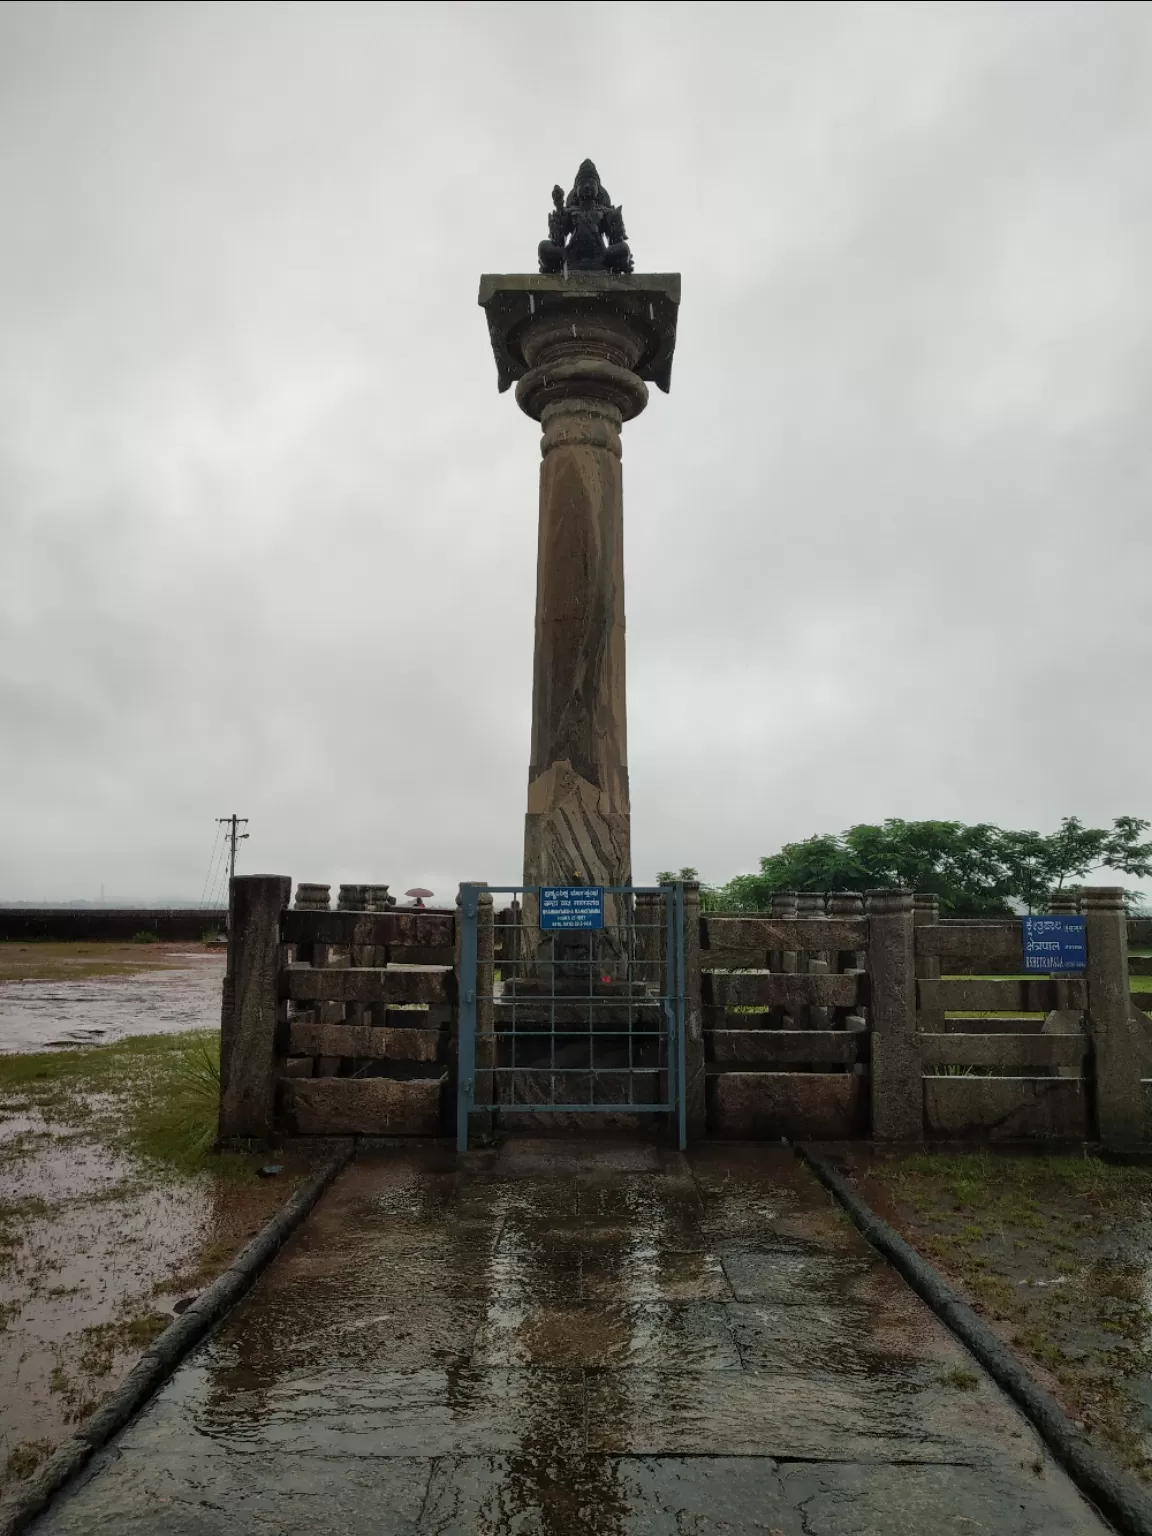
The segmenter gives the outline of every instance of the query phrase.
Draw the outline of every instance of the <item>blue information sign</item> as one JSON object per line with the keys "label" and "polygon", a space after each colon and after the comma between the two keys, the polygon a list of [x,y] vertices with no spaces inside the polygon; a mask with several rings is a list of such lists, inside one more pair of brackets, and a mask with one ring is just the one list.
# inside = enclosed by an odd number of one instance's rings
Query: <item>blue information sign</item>
{"label": "blue information sign", "polygon": [[1023,917],[1024,971],[1031,972],[1083,971],[1086,967],[1085,917],[1073,915],[1039,915]]}
{"label": "blue information sign", "polygon": [[603,888],[598,886],[576,887],[540,887],[540,930],[567,929],[602,929],[604,924],[603,913]]}

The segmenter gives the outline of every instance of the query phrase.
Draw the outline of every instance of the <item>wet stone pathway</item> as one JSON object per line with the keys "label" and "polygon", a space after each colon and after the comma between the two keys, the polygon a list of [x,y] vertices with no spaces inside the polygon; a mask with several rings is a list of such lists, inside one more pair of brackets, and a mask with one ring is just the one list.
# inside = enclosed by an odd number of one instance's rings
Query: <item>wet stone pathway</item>
{"label": "wet stone pathway", "polygon": [[1078,1536],[1107,1531],[1008,1401],[862,1240],[786,1148],[710,1145],[686,1157],[645,1145],[518,1141],[458,1164],[446,1146],[396,1148],[352,1164],[246,1302],[95,1465],[83,1485],[35,1526],[40,1536],[111,1530],[128,1536],[328,1533],[337,1536],[720,1536],[925,1536],[929,1533]]}

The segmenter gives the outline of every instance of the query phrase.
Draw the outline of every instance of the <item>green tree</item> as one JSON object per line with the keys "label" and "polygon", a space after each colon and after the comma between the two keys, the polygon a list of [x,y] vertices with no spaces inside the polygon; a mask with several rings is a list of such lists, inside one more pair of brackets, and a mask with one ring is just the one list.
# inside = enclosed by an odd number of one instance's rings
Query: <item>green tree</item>
{"label": "green tree", "polygon": [[677,871],[667,870],[658,872],[656,876],[656,883],[661,885],[674,883],[679,880],[688,881],[695,881],[699,879],[699,871],[695,868],[686,866]]}
{"label": "green tree", "polygon": [[1049,891],[1068,891],[1090,873],[1102,867],[1143,879],[1152,875],[1152,843],[1139,841],[1151,823],[1134,817],[1116,817],[1112,829],[1088,828],[1076,817],[1064,817],[1058,830],[1046,837],[1033,831],[1001,833],[1002,853],[1014,893],[1030,910],[1042,905]]}
{"label": "green tree", "polygon": [[[722,893],[724,888],[717,888],[701,881],[700,886],[700,896],[701,910],[707,912],[722,910],[723,905]],[[679,880],[688,881],[699,881],[699,870],[690,866],[685,866],[678,871],[666,870],[657,872],[656,882],[661,885],[670,884]]]}
{"label": "green tree", "polygon": [[1017,902],[1031,909],[1043,905],[1049,890],[1062,890],[1097,867],[1145,878],[1152,874],[1152,844],[1139,841],[1150,824],[1135,817],[1117,817],[1111,829],[1087,828],[1075,817],[1065,817],[1055,834],[1006,830],[990,824],[890,819],[881,824],[857,824],[839,835],[823,834],[784,846],[779,852],[761,859],[758,873],[738,876],[713,892],[712,910],[765,910],[776,891],[864,890],[870,887],[902,886],[939,896],[942,912],[950,916],[992,916],[1010,913]]}

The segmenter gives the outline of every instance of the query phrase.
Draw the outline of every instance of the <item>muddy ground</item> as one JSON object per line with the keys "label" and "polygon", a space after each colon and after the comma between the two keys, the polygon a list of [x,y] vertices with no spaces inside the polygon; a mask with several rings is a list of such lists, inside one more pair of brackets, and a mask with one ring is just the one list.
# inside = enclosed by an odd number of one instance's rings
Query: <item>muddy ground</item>
{"label": "muddy ground", "polygon": [[1152,1167],[1116,1166],[1084,1155],[1025,1156],[975,1150],[920,1154],[855,1148],[845,1154],[865,1199],[962,1290],[989,1323],[1028,1363],[1103,1451],[1147,1481],[1152,1473]]}
{"label": "muddy ground", "polygon": [[173,1033],[218,1027],[225,954],[223,946],[194,944],[1,943],[0,948],[0,1054],[109,1043],[131,1034]]}
{"label": "muddy ground", "polygon": [[0,1485],[24,1476],[97,1405],[158,1331],[172,1319],[176,1305],[213,1279],[310,1170],[311,1160],[279,1159],[284,1171],[262,1179],[255,1170],[269,1159],[214,1158],[209,1151],[215,1114],[217,1036],[206,1033],[129,1038],[117,1044],[88,1050],[0,1056]]}

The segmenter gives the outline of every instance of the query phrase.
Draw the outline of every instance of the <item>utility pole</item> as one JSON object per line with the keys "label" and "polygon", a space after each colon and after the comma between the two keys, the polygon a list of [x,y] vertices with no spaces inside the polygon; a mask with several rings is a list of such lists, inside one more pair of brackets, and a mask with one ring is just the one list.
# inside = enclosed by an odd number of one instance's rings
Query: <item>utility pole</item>
{"label": "utility pole", "polygon": [[248,818],[240,818],[234,814],[229,817],[216,818],[217,822],[229,827],[228,839],[230,844],[229,867],[229,907],[230,901],[231,884],[234,877],[238,842],[249,838],[249,833],[239,834],[238,829],[239,825],[248,825]]}

